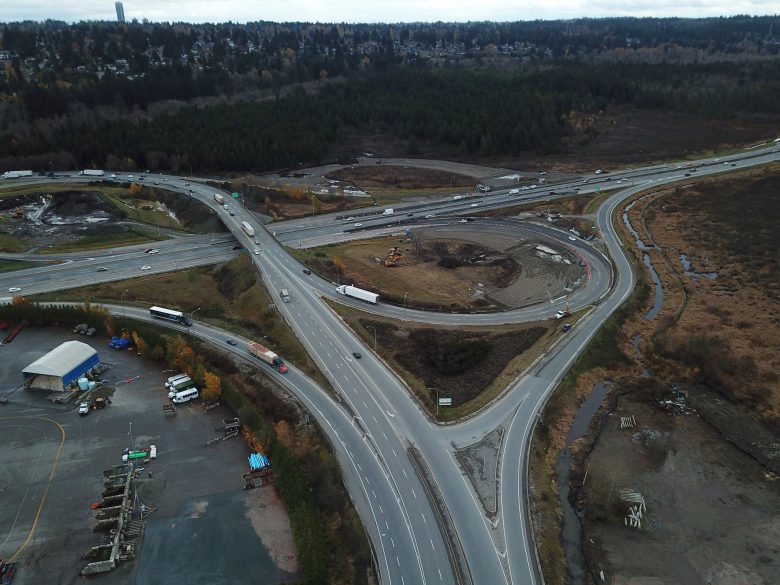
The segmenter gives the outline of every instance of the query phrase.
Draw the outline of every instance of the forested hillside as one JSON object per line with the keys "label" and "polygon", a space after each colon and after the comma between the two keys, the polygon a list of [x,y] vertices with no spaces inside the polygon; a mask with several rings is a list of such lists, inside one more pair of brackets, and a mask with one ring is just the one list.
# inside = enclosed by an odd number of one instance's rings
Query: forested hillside
{"label": "forested hillside", "polygon": [[385,136],[404,145],[405,155],[438,147],[449,156],[473,158],[566,152],[571,145],[585,143],[599,133],[594,117],[617,106],[710,117],[759,116],[780,113],[780,41],[772,34],[778,17],[726,19],[610,19],[555,23],[485,23],[420,25],[324,25],[257,23],[246,25],[185,25],[85,23],[70,26],[59,23],[1,25],[0,128],[0,167],[43,170],[94,166],[119,170],[136,168],[213,171],[262,171],[329,159],[345,144],[359,144],[362,136]]}

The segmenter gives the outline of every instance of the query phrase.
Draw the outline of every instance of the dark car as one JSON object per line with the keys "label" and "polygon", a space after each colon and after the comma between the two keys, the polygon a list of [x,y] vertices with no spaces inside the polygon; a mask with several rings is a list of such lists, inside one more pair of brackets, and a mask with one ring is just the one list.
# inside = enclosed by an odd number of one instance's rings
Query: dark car
{"label": "dark car", "polygon": [[236,346],[237,344],[238,343],[234,340],[232,339],[228,339],[227,338],[226,343],[232,346]]}
{"label": "dark car", "polygon": [[353,354],[352,354],[356,359],[360,359],[362,357],[360,353],[358,352],[353,352]]}
{"label": "dark car", "polygon": [[304,274],[309,275],[311,274],[311,270],[307,268],[304,268],[303,271]]}
{"label": "dark car", "polygon": [[99,267],[98,269],[97,267],[97,272],[104,272],[108,270],[106,267]]}
{"label": "dark car", "polygon": [[565,334],[566,333],[572,329],[572,324],[564,324],[562,330]]}
{"label": "dark car", "polygon": [[235,244],[231,246],[232,251],[233,250],[239,250],[243,247],[241,245]]}

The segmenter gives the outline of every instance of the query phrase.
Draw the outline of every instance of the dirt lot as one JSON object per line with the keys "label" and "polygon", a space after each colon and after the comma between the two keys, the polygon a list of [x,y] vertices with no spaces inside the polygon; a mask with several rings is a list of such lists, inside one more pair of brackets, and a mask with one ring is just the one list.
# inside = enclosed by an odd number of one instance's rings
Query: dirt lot
{"label": "dirt lot", "polygon": [[[670,416],[650,404],[650,392],[641,391],[621,397],[599,436],[597,447],[588,459],[584,507],[587,517],[583,540],[593,571],[605,570],[608,582],[623,585],[666,585],[707,583],[713,585],[768,585],[775,582],[780,566],[780,482],[751,457],[723,439],[716,430],[697,416]],[[624,487],[644,495],[647,508],[640,530],[624,526],[627,507],[615,493]],[[619,428],[620,416],[633,415],[639,425],[626,431]],[[717,400],[713,396],[696,390],[700,400]]]}
{"label": "dirt lot", "polygon": [[13,252],[30,249],[52,252],[118,246],[149,242],[167,238],[160,230],[165,228],[202,233],[225,230],[208,208],[183,196],[149,188],[132,190],[119,185],[101,186],[73,184],[66,187],[60,185],[52,186],[18,187],[0,192],[0,249]]}
{"label": "dirt lot", "polygon": [[[610,108],[609,113],[603,113],[594,121],[598,134],[594,140],[585,144],[570,143],[567,153],[545,156],[528,153],[512,158],[501,157],[472,160],[467,162],[531,171],[554,170],[566,172],[580,172],[629,164],[688,157],[697,151],[725,149],[757,142],[780,135],[780,117],[721,118],[715,119],[625,108]],[[408,142],[379,134],[361,137],[352,137],[350,143],[337,145],[333,151],[355,149],[360,151],[367,150],[378,153],[386,157],[407,157]],[[421,144],[416,157],[455,160],[462,160],[462,154],[454,147],[432,146]]]}
{"label": "dirt lot", "polygon": [[[619,398],[611,415],[607,416],[593,451],[572,475],[575,492],[586,481],[578,496],[587,518],[584,531],[585,553],[593,573],[604,570],[608,581],[625,585],[658,585],[690,583],[763,585],[776,582],[780,553],[780,483],[780,433],[777,428],[780,393],[777,374],[780,339],[775,318],[779,275],[776,250],[778,181],[776,168],[743,172],[737,177],[701,180],[646,195],[627,212],[643,243],[657,246],[637,253],[650,255],[664,289],[662,311],[650,321],[643,311],[627,321],[620,336],[626,353],[654,374],[650,377],[631,375],[628,369],[611,374],[620,377],[617,388],[635,390]],[[619,502],[617,489],[632,489],[644,495],[648,509],[640,531],[625,526],[626,505]],[[686,405],[694,414],[672,417],[659,409],[658,400],[671,398],[670,383],[677,383],[689,393]],[[635,415],[639,427],[620,431],[619,416]],[[588,451],[590,438],[577,445],[581,455]]]}
{"label": "dirt lot", "polygon": [[[546,299],[548,291],[553,297],[564,295],[564,287],[570,286],[584,275],[584,269],[579,266],[577,258],[565,249],[546,243],[544,249],[538,248],[538,242],[497,231],[487,233],[482,229],[472,229],[466,225],[414,229],[414,237],[384,237],[294,252],[310,267],[333,281],[350,282],[379,292],[384,300],[411,307],[458,311],[497,310],[527,306]],[[393,247],[398,247],[402,256],[393,268],[383,265]]]}
{"label": "dirt lot", "polygon": [[362,190],[378,191],[382,192],[445,188],[474,188],[474,178],[468,176],[432,169],[426,169],[385,165],[374,166],[359,166],[342,168],[328,173],[327,178],[336,179],[340,181],[350,183]]}

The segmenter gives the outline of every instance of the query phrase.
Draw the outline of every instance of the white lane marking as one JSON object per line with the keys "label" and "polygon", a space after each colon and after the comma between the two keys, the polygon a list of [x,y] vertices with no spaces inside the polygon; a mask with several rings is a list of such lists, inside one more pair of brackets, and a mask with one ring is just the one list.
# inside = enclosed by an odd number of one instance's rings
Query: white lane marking
{"label": "white lane marking", "polygon": [[441,574],[441,570],[440,568],[438,569],[440,580],[441,581],[443,581],[442,572]]}
{"label": "white lane marking", "polygon": [[430,542],[431,546],[434,551],[435,549],[435,547],[432,539],[431,537]]}
{"label": "white lane marking", "polygon": [[421,514],[421,516],[423,520],[424,523],[427,524],[427,521],[424,514]]}
{"label": "white lane marking", "polygon": [[396,555],[396,559],[398,567],[400,568],[400,562],[398,557]]}
{"label": "white lane marking", "polygon": [[392,451],[395,457],[398,458],[398,455],[394,448],[392,448]]}
{"label": "white lane marking", "polygon": [[391,537],[390,539],[392,547],[395,548],[394,539]]}
{"label": "white lane marking", "polygon": [[404,468],[402,468],[402,472],[404,476],[404,477],[408,477],[406,473]]}
{"label": "white lane marking", "polygon": [[411,490],[415,499],[417,499],[416,493],[413,487]]}

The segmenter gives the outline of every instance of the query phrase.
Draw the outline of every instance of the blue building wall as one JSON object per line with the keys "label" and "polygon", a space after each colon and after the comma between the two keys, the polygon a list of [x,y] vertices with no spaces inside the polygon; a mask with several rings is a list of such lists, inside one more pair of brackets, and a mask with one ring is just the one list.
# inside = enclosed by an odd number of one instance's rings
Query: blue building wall
{"label": "blue building wall", "polygon": [[97,352],[64,375],[62,379],[64,387],[69,386],[72,381],[77,379],[83,375],[88,370],[100,362]]}

